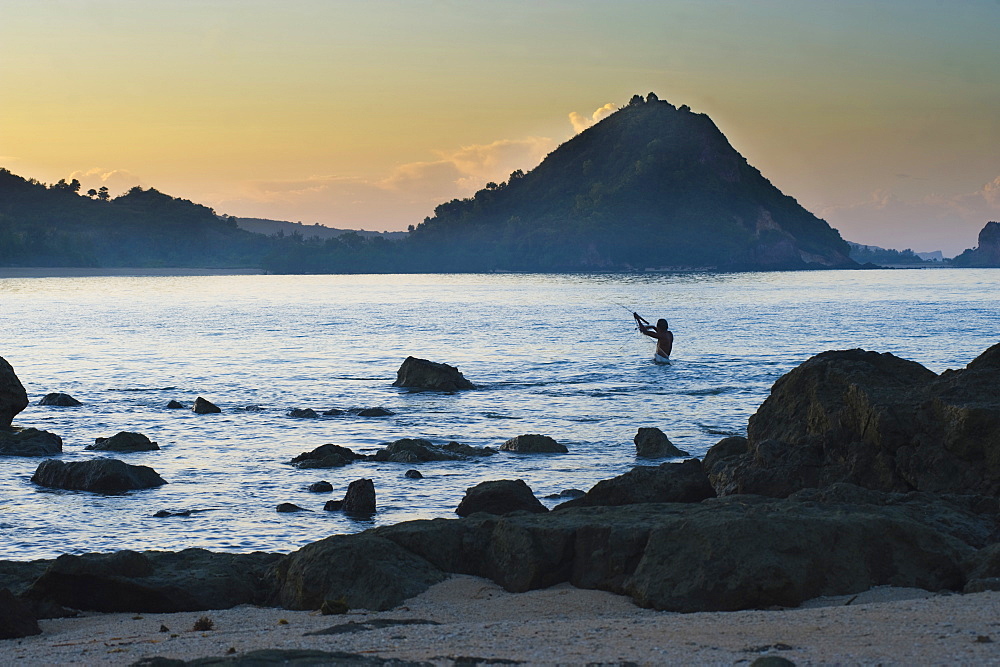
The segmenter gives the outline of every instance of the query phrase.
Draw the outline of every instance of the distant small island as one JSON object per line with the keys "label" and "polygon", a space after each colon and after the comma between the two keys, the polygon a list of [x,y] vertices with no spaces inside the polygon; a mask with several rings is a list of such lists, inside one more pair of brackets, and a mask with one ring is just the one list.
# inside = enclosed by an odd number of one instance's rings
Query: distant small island
{"label": "distant small island", "polygon": [[[334,229],[318,225],[220,215],[208,207],[138,186],[113,199],[105,188],[82,193],[78,180],[47,185],[0,168],[0,267],[39,267],[256,269],[276,273],[319,273],[647,271],[709,270],[739,271],[943,265],[913,253],[847,243],[838,231],[780,191],[734,149],[709,117],[649,95],[635,95],[626,105],[555,149],[533,171],[514,171],[504,183],[489,182],[472,197],[441,203],[432,215],[405,232],[384,233]],[[979,247],[954,259],[953,266],[1000,266],[1000,224],[991,221],[980,236]]]}

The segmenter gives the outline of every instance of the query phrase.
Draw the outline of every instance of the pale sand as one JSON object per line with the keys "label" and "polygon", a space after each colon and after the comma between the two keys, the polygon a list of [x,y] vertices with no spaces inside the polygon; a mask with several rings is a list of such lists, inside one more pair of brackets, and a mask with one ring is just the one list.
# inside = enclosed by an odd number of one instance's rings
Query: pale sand
{"label": "pale sand", "polygon": [[[89,614],[79,618],[42,621],[43,635],[23,639],[0,641],[0,665],[56,664],[127,665],[147,656],[187,659],[243,653],[262,648],[307,648],[451,664],[449,657],[499,658],[537,664],[568,664],[636,662],[643,664],[747,664],[762,656],[780,656],[798,664],[969,665],[1000,664],[1000,593],[937,595],[914,589],[880,588],[855,596],[814,600],[798,609],[717,613],[678,614],[640,609],[625,597],[561,585],[545,590],[510,595],[488,580],[457,575],[389,612],[353,612],[338,616],[245,606],[228,610],[166,614]],[[399,625],[331,635],[302,636],[306,633],[350,622],[359,624],[377,619],[416,619],[436,621],[441,625]],[[205,615],[215,623],[213,631],[192,631],[195,621]]]}

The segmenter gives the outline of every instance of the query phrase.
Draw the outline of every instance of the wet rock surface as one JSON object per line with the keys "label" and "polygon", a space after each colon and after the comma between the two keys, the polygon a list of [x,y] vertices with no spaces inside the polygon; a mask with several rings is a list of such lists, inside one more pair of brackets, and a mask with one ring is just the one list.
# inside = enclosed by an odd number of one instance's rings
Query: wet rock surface
{"label": "wet rock surface", "polygon": [[475,389],[475,385],[466,379],[456,367],[410,356],[405,359],[397,372],[397,378],[393,386],[415,390],[451,392]]}
{"label": "wet rock surface", "polygon": [[10,426],[14,417],[27,407],[29,403],[26,391],[20,381],[10,363],[0,356],[0,429],[6,428]]}
{"label": "wet rock surface", "polygon": [[121,493],[132,490],[153,488],[167,483],[151,467],[131,465],[115,459],[102,458],[88,461],[65,462],[55,459],[49,459],[40,463],[30,481],[40,486],[70,490],[78,490],[102,493]]}
{"label": "wet rock surface", "polygon": [[25,428],[12,427],[8,428],[0,428],[0,456],[24,456],[28,457],[45,456],[51,456],[62,452],[62,438],[52,433],[32,428]]}
{"label": "wet rock surface", "polygon": [[549,511],[534,495],[529,486],[522,480],[495,480],[482,482],[473,487],[469,488],[457,508],[456,513],[460,516],[468,516],[477,512],[483,512],[496,515],[503,515],[518,511],[524,511],[536,513],[543,513]]}
{"label": "wet rock surface", "polygon": [[70,395],[65,393],[49,393],[37,402],[39,406],[72,407],[80,406],[82,403]]}
{"label": "wet rock surface", "polygon": [[510,439],[503,443],[499,450],[521,453],[568,453],[568,448],[548,436],[536,434],[523,434]]}
{"label": "wet rock surface", "polygon": [[122,431],[108,438],[96,438],[94,445],[89,445],[84,449],[99,451],[132,452],[149,451],[154,451],[160,449],[157,443],[152,441],[144,434],[133,432]]}

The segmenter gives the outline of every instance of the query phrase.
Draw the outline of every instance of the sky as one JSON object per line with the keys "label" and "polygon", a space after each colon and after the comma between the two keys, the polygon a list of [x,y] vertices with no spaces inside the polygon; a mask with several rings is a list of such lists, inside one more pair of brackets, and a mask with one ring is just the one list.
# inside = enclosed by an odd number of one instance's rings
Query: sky
{"label": "sky", "polygon": [[367,230],[400,230],[419,222],[441,202],[470,195],[490,180],[499,182],[515,169],[528,170],[574,134],[639,94],[654,92],[662,99],[708,114],[738,150],[774,184],[856,243],[955,254],[976,245],[979,230],[1000,212],[1000,0],[575,0],[504,0],[0,0],[0,167],[47,183],[78,177],[85,189],[106,185],[114,196],[137,184],[211,206],[220,214],[279,219]]}

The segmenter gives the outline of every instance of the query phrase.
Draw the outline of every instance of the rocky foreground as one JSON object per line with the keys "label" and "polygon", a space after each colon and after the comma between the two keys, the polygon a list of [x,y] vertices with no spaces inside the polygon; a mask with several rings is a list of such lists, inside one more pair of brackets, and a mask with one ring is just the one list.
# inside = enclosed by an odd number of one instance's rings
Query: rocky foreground
{"label": "rocky foreground", "polygon": [[[1000,343],[962,369],[939,374],[890,354],[851,350],[819,354],[782,377],[749,423],[747,438],[726,438],[710,450],[704,460],[640,467],[548,512],[522,509],[508,513],[493,497],[463,518],[404,522],[351,535],[335,535],[288,554],[225,554],[196,550],[63,556],[53,561],[0,562],[0,627],[13,627],[13,618],[26,621],[21,636],[37,631],[35,620],[86,610],[106,612],[159,613],[224,609],[247,604],[296,610],[388,610],[457,574],[485,578],[514,593],[565,584],[625,595],[642,607],[675,612],[731,611],[795,606],[818,596],[854,595],[881,585],[967,593],[1000,589]],[[517,484],[489,486],[502,494]]]}

